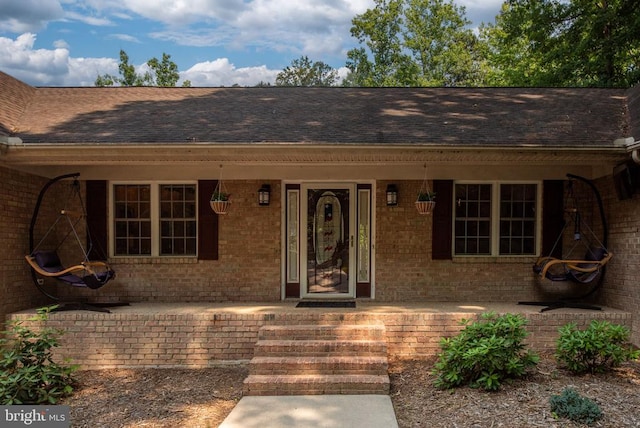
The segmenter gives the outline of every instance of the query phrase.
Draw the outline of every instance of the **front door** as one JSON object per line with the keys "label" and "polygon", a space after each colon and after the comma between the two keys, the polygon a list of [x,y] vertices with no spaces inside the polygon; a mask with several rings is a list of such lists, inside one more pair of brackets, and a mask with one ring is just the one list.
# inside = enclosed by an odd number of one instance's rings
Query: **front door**
{"label": "front door", "polygon": [[355,297],[355,278],[353,266],[355,262],[354,236],[355,186],[351,184],[332,184],[310,184],[302,186],[301,210],[302,216],[300,235],[302,239],[301,251],[302,265],[301,285],[303,297],[324,298]]}

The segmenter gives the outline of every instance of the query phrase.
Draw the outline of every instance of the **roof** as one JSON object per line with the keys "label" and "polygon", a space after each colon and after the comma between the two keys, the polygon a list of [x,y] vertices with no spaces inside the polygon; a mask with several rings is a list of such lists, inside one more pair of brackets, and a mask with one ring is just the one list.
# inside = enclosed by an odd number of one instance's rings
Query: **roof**
{"label": "roof", "polygon": [[280,87],[258,88],[59,87],[31,87],[0,72],[0,91],[4,100],[0,112],[0,131],[20,138],[25,144],[154,143],[201,143],[325,145],[330,144],[471,146],[548,147],[613,147],[614,140],[629,136],[631,123],[627,106],[627,93],[624,89],[554,88],[301,88]]}

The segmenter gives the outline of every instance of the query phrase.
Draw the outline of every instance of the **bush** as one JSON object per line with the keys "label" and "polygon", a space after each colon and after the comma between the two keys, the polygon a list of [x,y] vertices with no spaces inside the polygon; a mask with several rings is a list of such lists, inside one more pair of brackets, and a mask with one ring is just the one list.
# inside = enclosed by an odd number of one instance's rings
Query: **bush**
{"label": "bush", "polygon": [[604,321],[593,320],[584,331],[578,330],[575,323],[566,324],[559,329],[560,336],[557,341],[556,360],[571,371],[577,374],[589,372],[593,373],[609,371],[614,367],[625,361],[638,358],[639,352],[633,348],[629,341],[630,332],[626,327]]}
{"label": "bush", "polygon": [[528,368],[537,364],[540,358],[530,350],[526,350],[523,342],[527,334],[525,327],[527,321],[522,315],[506,314],[498,317],[495,313],[487,313],[482,315],[482,321],[472,322],[463,319],[462,324],[467,326],[457,336],[450,338],[442,338],[440,344],[442,350],[435,365],[433,372],[437,377],[435,381],[435,386],[441,388],[452,388],[465,384],[491,391],[499,389],[501,382],[507,379],[522,377],[526,374]]}
{"label": "bush", "polygon": [[[0,405],[29,404],[55,404],[59,399],[72,393],[75,380],[72,374],[78,368],[75,366],[60,365],[52,360],[52,349],[59,345],[58,338],[63,332],[59,330],[50,328],[43,328],[36,332],[24,326],[22,321],[12,321],[7,323],[8,329],[0,340]],[[36,315],[27,321],[45,322],[48,318],[48,314],[55,306],[38,310]]]}
{"label": "bush", "polygon": [[578,423],[582,423],[590,425],[602,417],[602,412],[599,406],[594,402],[588,398],[580,396],[574,389],[569,387],[564,389],[561,394],[552,396],[550,400],[551,410],[552,414],[556,417],[566,418]]}

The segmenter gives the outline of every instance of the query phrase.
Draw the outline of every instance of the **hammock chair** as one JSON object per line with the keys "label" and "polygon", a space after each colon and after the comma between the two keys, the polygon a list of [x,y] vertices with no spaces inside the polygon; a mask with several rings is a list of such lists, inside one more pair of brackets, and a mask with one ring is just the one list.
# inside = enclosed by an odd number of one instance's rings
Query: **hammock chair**
{"label": "hammock chair", "polygon": [[[549,255],[539,257],[532,270],[542,278],[554,282],[569,282],[586,285],[591,284],[591,288],[580,296],[562,299],[550,302],[520,302],[520,304],[547,306],[541,311],[566,307],[598,310],[602,308],[579,302],[594,293],[603,283],[606,265],[614,255],[607,248],[608,226],[606,222],[603,205],[599,192],[592,182],[580,176],[568,174],[569,179],[564,201],[564,225],[551,250]],[[603,238],[600,240],[584,219],[581,212],[575,189],[575,185],[578,180],[588,185],[594,196],[597,203],[602,227]],[[571,232],[573,243],[567,252],[560,258],[552,256],[563,243]]]}
{"label": "hammock chair", "polygon": [[[78,179],[79,173],[60,175],[52,179],[44,186],[39,195],[32,217],[29,232],[29,246],[30,252],[25,258],[30,267],[34,284],[44,295],[55,301],[62,300],[45,288],[45,278],[52,278],[69,286],[98,289],[115,277],[115,273],[105,261],[93,261],[89,259],[89,255],[101,251],[95,247],[86,220],[86,209],[83,202]],[[59,210],[57,218],[37,244],[34,246],[34,234],[38,217],[43,199],[48,189],[57,182],[69,178],[73,178],[70,188],[68,197],[64,200],[65,205],[74,199],[80,211],[74,211],[64,208]],[[63,265],[57,252],[71,235],[75,239],[75,243],[82,255],[82,260],[75,264],[67,267]],[[100,307],[81,303],[60,306],[58,310],[80,309],[95,310],[105,312],[109,311]],[[54,232],[60,233],[61,229],[64,236],[51,248]],[[80,238],[78,231],[81,227],[86,233],[86,245]]]}

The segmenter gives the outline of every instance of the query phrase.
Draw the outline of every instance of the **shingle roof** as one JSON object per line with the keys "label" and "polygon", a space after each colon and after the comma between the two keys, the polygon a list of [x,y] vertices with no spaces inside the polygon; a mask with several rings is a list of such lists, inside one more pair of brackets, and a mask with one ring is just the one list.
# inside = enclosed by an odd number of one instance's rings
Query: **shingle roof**
{"label": "shingle roof", "polygon": [[34,88],[30,91],[20,86],[19,106],[27,105],[24,114],[16,116],[20,108],[0,114],[1,124],[12,126],[12,131],[26,143],[183,143],[187,142],[218,143],[384,144],[516,146],[544,146],[611,147],[615,139],[628,136],[630,129],[625,89],[485,88],[157,88],[153,87],[119,88]]}
{"label": "shingle roof", "polygon": [[36,89],[0,71],[0,102],[2,103],[0,109],[0,135],[11,135],[15,130],[15,128],[30,101],[36,92]]}

